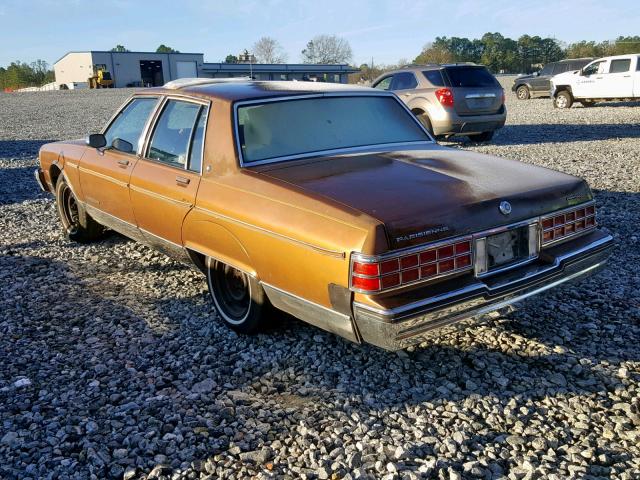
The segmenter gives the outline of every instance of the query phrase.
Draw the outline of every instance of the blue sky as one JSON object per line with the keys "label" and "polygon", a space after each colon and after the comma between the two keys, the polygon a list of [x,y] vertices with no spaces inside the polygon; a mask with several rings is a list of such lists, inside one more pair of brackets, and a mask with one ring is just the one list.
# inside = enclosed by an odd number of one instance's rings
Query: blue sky
{"label": "blue sky", "polygon": [[640,0],[572,0],[558,1],[538,0],[519,2],[512,0],[455,1],[383,0],[318,0],[314,1],[272,0],[227,1],[223,0],[144,1],[114,0],[95,1],[77,0],[0,0],[0,66],[15,60],[30,62],[39,58],[51,63],[70,50],[107,50],[119,43],[138,51],[154,50],[161,42],[184,52],[202,52],[206,62],[221,61],[229,53],[235,54],[251,46],[260,36],[273,36],[284,46],[290,62],[300,62],[300,53],[309,39],[318,34],[337,34],[347,39],[352,46],[355,64],[367,63],[373,58],[375,63],[393,63],[401,59],[411,60],[419,53],[423,45],[438,36],[478,37],[489,30],[514,38],[525,33],[554,37],[565,42],[587,39],[599,41],[613,39],[619,35],[640,35]]}

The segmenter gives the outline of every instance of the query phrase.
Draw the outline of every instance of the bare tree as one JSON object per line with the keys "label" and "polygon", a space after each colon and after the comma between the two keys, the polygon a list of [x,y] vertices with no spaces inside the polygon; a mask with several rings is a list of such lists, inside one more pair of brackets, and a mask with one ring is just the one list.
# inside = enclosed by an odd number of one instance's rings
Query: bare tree
{"label": "bare tree", "polygon": [[306,47],[302,52],[303,62],[313,64],[334,64],[349,63],[352,59],[352,50],[349,44],[346,40],[335,35],[318,35],[308,42]]}
{"label": "bare tree", "polygon": [[283,48],[278,41],[270,37],[262,37],[253,45],[253,54],[255,55],[257,63],[274,64],[285,63],[287,59],[287,56]]}

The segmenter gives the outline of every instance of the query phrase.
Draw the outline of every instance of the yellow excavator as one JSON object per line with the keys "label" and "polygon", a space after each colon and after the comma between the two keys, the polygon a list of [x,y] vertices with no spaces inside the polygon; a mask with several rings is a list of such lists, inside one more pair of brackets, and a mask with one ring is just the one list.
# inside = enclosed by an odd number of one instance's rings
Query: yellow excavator
{"label": "yellow excavator", "polygon": [[109,71],[106,70],[106,65],[93,65],[93,76],[88,78],[88,84],[90,89],[99,88],[113,88],[114,85],[112,77]]}

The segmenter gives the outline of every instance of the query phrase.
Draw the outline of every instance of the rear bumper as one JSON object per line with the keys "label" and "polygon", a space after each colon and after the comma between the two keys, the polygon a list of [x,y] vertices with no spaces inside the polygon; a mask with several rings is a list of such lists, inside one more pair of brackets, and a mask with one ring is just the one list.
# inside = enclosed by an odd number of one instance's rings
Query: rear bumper
{"label": "rear bumper", "polygon": [[431,118],[432,126],[435,135],[474,134],[497,130],[503,127],[506,121],[506,108],[502,113],[486,115],[460,116],[448,112],[447,116],[439,121],[437,118]]}
{"label": "rear bumper", "polygon": [[34,172],[34,176],[38,184],[42,191],[46,192],[50,191],[48,187],[44,173],[40,168],[37,168]]}
{"label": "rear bumper", "polygon": [[613,246],[612,236],[596,231],[579,239],[557,246],[545,253],[546,258],[536,263],[493,276],[474,280],[459,288],[455,288],[431,297],[386,309],[382,309],[356,302],[353,306],[354,319],[362,340],[388,350],[398,350],[423,340],[431,334],[434,330],[502,308],[567,282],[574,281],[597,272],[604,267]]}

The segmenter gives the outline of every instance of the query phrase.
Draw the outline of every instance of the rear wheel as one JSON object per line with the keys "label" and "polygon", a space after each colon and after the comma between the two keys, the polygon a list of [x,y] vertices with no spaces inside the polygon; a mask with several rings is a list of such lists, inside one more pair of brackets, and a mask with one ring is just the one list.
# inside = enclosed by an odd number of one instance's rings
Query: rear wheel
{"label": "rear wheel", "polygon": [[563,90],[557,94],[554,100],[554,105],[556,108],[563,109],[570,108],[573,103],[573,98],[570,92]]}
{"label": "rear wheel", "polygon": [[58,214],[60,218],[64,232],[69,239],[81,243],[87,243],[98,239],[104,234],[104,227],[90,217],[78,202],[73,192],[67,183],[64,176],[60,176],[56,185],[56,203]]}
{"label": "rear wheel", "polygon": [[494,135],[494,131],[490,131],[488,132],[484,132],[479,134],[469,135],[468,136],[469,139],[473,142],[475,142],[482,143],[491,141]]}
{"label": "rear wheel", "polygon": [[263,326],[269,304],[263,289],[256,279],[237,269],[211,258],[207,258],[206,268],[209,292],[219,315],[227,326],[240,333],[247,334],[256,333]]}
{"label": "rear wheel", "polygon": [[427,114],[421,111],[417,111],[413,113],[415,114],[417,118],[423,126],[429,133],[431,136],[435,138],[435,136],[431,122]]}
{"label": "rear wheel", "polygon": [[529,88],[525,85],[522,85],[518,87],[516,91],[516,95],[519,100],[526,100],[530,98],[530,92]]}

